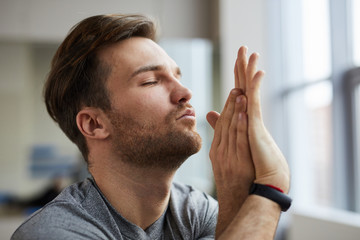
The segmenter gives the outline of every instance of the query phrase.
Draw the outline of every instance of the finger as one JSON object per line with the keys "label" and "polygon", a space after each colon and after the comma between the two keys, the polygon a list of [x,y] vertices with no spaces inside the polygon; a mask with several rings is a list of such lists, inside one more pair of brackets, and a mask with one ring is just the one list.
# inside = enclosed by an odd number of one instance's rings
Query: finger
{"label": "finger", "polygon": [[[227,144],[228,140],[227,136],[229,121],[228,119],[231,118],[231,113],[233,110],[233,104],[234,100],[239,93],[239,89],[233,89],[230,93],[223,110],[222,112],[216,121],[214,133],[214,137],[212,145],[215,146],[219,146],[219,144],[224,143],[222,144]],[[209,121],[210,125],[212,125],[214,117],[214,113],[210,112],[207,117],[208,121]]]}
{"label": "finger", "polygon": [[237,129],[238,131],[237,138],[236,143],[237,141],[237,156],[240,161],[241,161],[242,167],[246,168],[248,172],[247,173],[247,179],[246,179],[249,185],[254,181],[255,175],[255,170],[253,160],[251,153],[249,140],[248,131],[248,118],[246,113],[244,112],[240,112],[239,115],[238,125]]}
{"label": "finger", "polygon": [[237,127],[237,131],[236,146],[238,147],[237,151],[237,155],[242,158],[250,155],[249,143],[248,138],[248,123],[247,114],[244,112],[240,112],[238,115]]}
{"label": "finger", "polygon": [[[229,105],[230,97],[231,96],[229,95],[226,101],[223,109],[220,115],[220,117],[224,115],[223,113],[224,113],[228,106]],[[232,91],[238,91],[236,89],[232,89],[230,93],[231,94]]]}
{"label": "finger", "polygon": [[[215,148],[220,144],[221,140],[222,130],[222,126],[220,116],[221,116],[220,113],[218,119],[216,116],[217,113],[213,111],[211,112],[209,112],[206,117],[209,123],[212,127],[214,130],[214,137],[212,143],[212,148],[215,147]],[[216,118],[216,122],[215,124],[215,120]]]}
{"label": "finger", "polygon": [[[247,133],[247,115],[245,111],[240,111],[238,115],[237,114],[238,119],[237,124],[238,136],[242,139],[247,141],[248,138]],[[247,103],[247,99],[243,94],[240,99],[240,102],[241,110],[245,110],[246,108]]]}
{"label": "finger", "polygon": [[[245,112],[241,111],[238,115],[237,128],[236,149],[236,154],[238,158],[242,163],[242,166],[251,166],[248,170],[254,169],[252,161],[249,143],[248,130],[248,120],[247,115]],[[246,95],[242,95],[240,100],[240,104],[242,109],[246,109],[247,101]],[[251,178],[255,175],[254,174],[253,172],[252,174],[250,174]],[[249,179],[250,180],[252,181],[252,179]]]}
{"label": "finger", "polygon": [[241,95],[240,104],[240,112],[246,113],[247,112],[247,108],[248,102],[247,104],[248,100],[247,102],[247,95],[246,97],[245,93],[242,93],[245,95]]}
{"label": "finger", "polygon": [[235,88],[241,88],[240,83],[238,71],[238,60],[237,58],[235,64],[234,68],[235,84]]}
{"label": "finger", "polygon": [[218,124],[215,128],[214,133],[214,137],[212,142],[212,146],[210,147],[214,148],[213,147],[217,148],[215,147],[219,146],[220,142],[221,142],[222,128],[221,124]]}
{"label": "finger", "polygon": [[[228,105],[224,109],[221,118],[221,124],[223,129],[222,134],[222,141],[224,141],[228,140],[228,135],[229,127],[231,123],[232,118],[234,113],[235,105],[235,100],[236,98],[239,94],[239,90],[237,89],[233,89],[230,93],[228,99]],[[224,142],[225,144],[228,142]]]}
{"label": "finger", "polygon": [[220,116],[220,114],[214,111],[212,111],[208,113],[206,117],[207,120],[210,125],[213,129],[215,129],[216,123]]}
{"label": "finger", "polygon": [[241,95],[243,96],[240,96],[240,102],[241,110],[238,115],[237,126],[237,132],[238,130],[237,139],[237,146],[241,146],[240,152],[244,152],[246,150],[248,153],[249,151],[248,140],[248,133],[247,118],[246,109],[247,103],[247,99],[245,95]]}
{"label": "finger", "polygon": [[246,71],[246,86],[247,90],[251,85],[251,81],[252,81],[256,71],[258,58],[259,55],[256,53],[254,53],[250,56],[248,64]]}
{"label": "finger", "polygon": [[246,72],[247,66],[248,64],[246,55],[247,53],[247,47],[243,46],[239,49],[238,54],[238,55],[236,63],[236,71],[238,78],[238,85],[245,93],[246,91]]}
{"label": "finger", "polygon": [[251,86],[252,91],[259,92],[260,90],[260,88],[261,82],[264,77],[265,73],[265,72],[261,70],[257,72],[256,73],[253,78],[251,82],[250,88]]}
{"label": "finger", "polygon": [[233,113],[231,122],[229,128],[229,152],[234,155],[236,155],[236,146],[237,142],[236,141],[237,137],[237,133],[238,117],[240,112],[243,107],[242,105],[241,107],[241,99],[242,95],[238,95],[235,100],[234,113]]}
{"label": "finger", "polygon": [[249,99],[248,102],[248,109],[249,117],[254,120],[256,119],[260,120],[262,119],[261,108],[261,99],[260,88],[261,82],[266,72],[262,71],[258,71],[255,75],[251,83],[251,89],[248,95]]}

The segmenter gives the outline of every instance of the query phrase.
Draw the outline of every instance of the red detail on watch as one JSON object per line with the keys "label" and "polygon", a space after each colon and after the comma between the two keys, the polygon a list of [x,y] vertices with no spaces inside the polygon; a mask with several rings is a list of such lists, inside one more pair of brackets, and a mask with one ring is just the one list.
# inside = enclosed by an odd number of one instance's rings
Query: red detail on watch
{"label": "red detail on watch", "polygon": [[284,193],[285,192],[281,189],[275,186],[268,184],[266,186],[270,187],[280,192]]}

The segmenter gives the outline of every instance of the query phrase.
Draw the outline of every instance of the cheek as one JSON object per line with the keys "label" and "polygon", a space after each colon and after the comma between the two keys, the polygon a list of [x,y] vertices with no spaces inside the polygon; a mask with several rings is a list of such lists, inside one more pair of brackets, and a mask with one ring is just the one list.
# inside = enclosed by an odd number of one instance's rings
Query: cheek
{"label": "cheek", "polygon": [[167,102],[164,97],[157,97],[160,95],[150,94],[143,94],[141,98],[136,99],[134,103],[133,108],[136,112],[136,114],[142,118],[147,120],[161,122],[171,111],[171,107],[168,100]]}

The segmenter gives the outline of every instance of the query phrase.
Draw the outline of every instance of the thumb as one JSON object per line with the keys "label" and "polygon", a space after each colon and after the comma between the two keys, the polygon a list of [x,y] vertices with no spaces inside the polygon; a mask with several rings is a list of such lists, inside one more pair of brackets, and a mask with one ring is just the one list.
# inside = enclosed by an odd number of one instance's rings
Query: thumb
{"label": "thumb", "polygon": [[214,111],[212,111],[208,113],[206,117],[206,118],[208,122],[211,126],[214,130],[215,128],[215,126],[218,119],[220,115],[220,114]]}

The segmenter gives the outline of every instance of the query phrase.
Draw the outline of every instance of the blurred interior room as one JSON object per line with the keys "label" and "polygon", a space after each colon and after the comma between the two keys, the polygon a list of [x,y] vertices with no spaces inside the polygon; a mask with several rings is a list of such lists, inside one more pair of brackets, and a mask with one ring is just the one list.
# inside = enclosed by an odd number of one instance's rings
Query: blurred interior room
{"label": "blurred interior room", "polygon": [[179,169],[175,180],[189,184],[212,195],[216,194],[208,155],[213,133],[205,118],[207,112],[211,110],[221,111],[229,91],[233,86],[233,69],[238,47],[245,44],[251,52],[260,52],[260,67],[267,73],[262,87],[262,101],[265,124],[289,162],[292,174],[292,185],[290,194],[293,199],[293,205],[290,211],[282,215],[276,239],[292,240],[309,239],[357,239],[360,234],[360,86],[360,0],[124,0],[79,0],[75,1],[37,0],[0,0],[0,7],[0,171],[0,239],[8,239],[17,226],[29,215],[45,204],[63,188],[88,176],[85,163],[75,145],[70,142],[48,115],[42,97],[42,88],[48,72],[53,54],[72,26],[88,16],[107,13],[138,13],[148,15],[156,19],[161,29],[159,43],[177,63],[183,71],[183,84],[193,91],[192,103],[197,111],[198,129],[203,139],[203,149],[193,156]]}

